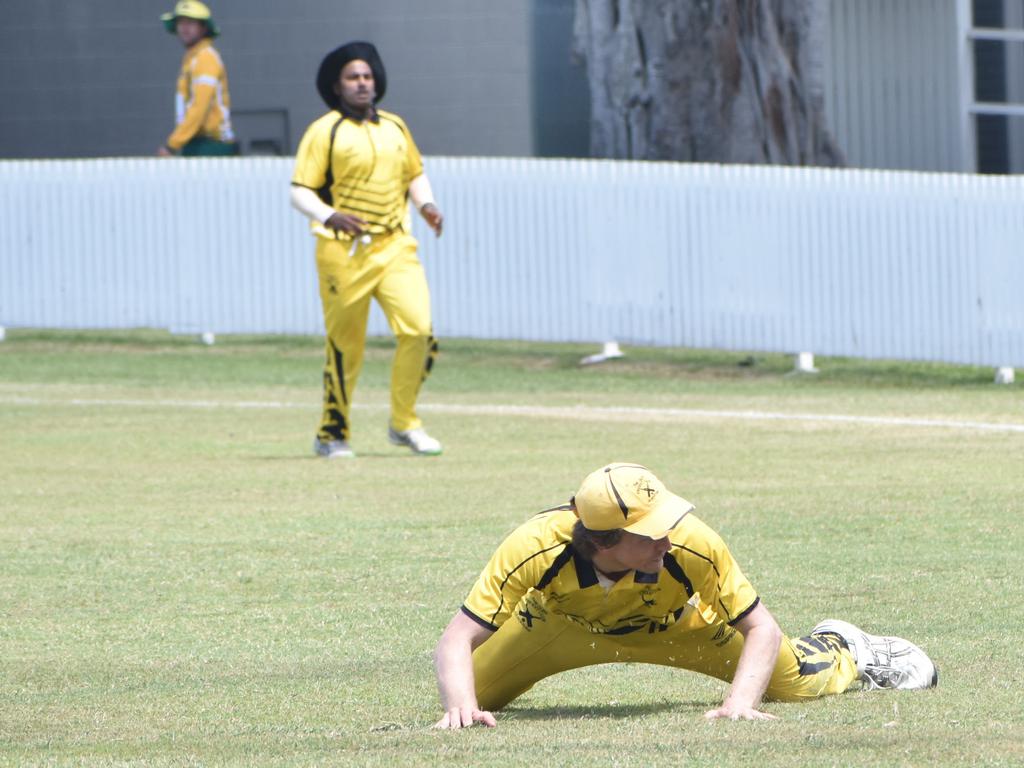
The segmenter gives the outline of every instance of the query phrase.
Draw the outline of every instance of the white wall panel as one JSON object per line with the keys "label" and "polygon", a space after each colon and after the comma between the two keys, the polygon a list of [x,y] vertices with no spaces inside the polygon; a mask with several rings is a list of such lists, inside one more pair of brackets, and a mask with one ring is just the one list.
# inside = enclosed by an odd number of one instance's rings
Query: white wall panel
{"label": "white wall panel", "polygon": [[828,125],[851,166],[875,168],[958,171],[969,167],[961,156],[958,54],[960,44],[956,23],[956,0],[831,0],[829,7],[830,20],[829,55],[824,58],[827,68],[825,106]]}
{"label": "white wall panel", "polygon": [[[915,359],[1024,367],[1024,178],[943,174],[634,162],[432,157],[426,163],[446,216],[445,234],[439,241],[417,222],[416,230],[431,286],[438,336],[598,342],[612,337],[626,343]],[[0,326],[79,328],[166,327],[178,332],[259,333],[321,333],[312,239],[303,220],[288,204],[290,159],[242,159],[39,161],[0,161]],[[388,333],[381,315],[374,311],[371,333]]]}

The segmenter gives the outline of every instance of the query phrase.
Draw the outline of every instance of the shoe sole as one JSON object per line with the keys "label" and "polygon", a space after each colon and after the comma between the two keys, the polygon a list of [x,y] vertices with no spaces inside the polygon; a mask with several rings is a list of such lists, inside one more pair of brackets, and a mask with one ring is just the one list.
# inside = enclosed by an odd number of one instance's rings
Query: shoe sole
{"label": "shoe sole", "polygon": [[408,442],[389,433],[388,438],[389,442],[393,445],[410,449],[415,454],[421,456],[442,456],[443,448],[436,451],[422,451],[418,450]]}
{"label": "shoe sole", "polygon": [[344,451],[338,451],[332,452],[322,451],[314,443],[314,454],[316,457],[328,459],[340,459],[355,458],[356,454],[352,450]]}

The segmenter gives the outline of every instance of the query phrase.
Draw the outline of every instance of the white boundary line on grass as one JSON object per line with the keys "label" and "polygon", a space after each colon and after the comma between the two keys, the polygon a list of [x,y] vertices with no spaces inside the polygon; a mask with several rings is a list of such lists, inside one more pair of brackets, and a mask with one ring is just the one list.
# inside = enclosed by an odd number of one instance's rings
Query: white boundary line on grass
{"label": "white boundary line on grass", "polygon": [[[650,408],[615,406],[534,406],[489,404],[475,405],[453,404],[419,404],[421,411],[462,415],[513,416],[583,420],[663,420],[722,419],[756,421],[816,422],[882,426],[904,426],[992,432],[1024,433],[1024,424],[957,420],[805,413],[794,413],[746,410],[741,411],[675,408]],[[69,405],[79,407],[99,406],[118,407],[217,409],[225,408],[266,410],[281,409],[315,409],[318,404],[281,401],[220,401],[198,400],[92,399],[75,398],[62,400],[0,395],[0,404],[17,405]],[[358,404],[354,408],[361,410],[384,410],[388,405]]]}
{"label": "white boundary line on grass", "polygon": [[[689,420],[696,418],[743,420],[756,421],[782,421],[823,422],[891,426],[909,426],[1003,432],[1024,432],[1024,424],[896,417],[881,417],[835,414],[794,413],[745,410],[741,411],[694,409],[625,407],[613,406],[591,407],[587,406],[549,407],[489,405],[485,406],[447,405],[430,406],[429,410],[472,415],[519,415],[558,418],[607,419],[611,417],[621,420],[628,418],[640,418],[646,420],[674,419]],[[420,410],[428,410],[427,406],[420,406]]]}

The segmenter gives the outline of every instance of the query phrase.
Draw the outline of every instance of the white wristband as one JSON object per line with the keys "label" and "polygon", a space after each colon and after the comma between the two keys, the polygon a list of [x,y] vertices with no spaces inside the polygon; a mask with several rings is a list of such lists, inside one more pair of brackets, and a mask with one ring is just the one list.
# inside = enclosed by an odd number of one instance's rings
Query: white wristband
{"label": "white wristband", "polygon": [[323,202],[313,189],[306,187],[292,185],[290,194],[292,206],[309,218],[323,224],[336,212],[332,207]]}
{"label": "white wristband", "polygon": [[432,204],[436,205],[429,180],[425,174],[421,174],[410,182],[408,190],[410,198],[417,211],[421,211],[425,205]]}

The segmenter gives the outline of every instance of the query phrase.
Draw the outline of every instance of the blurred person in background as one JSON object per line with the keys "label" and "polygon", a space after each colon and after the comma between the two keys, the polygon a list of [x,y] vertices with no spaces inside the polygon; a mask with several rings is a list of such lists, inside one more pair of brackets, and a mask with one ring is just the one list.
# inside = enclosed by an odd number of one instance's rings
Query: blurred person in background
{"label": "blurred person in background", "polygon": [[291,191],[292,205],[310,219],[316,240],[316,258],[327,339],[322,418],[313,444],[315,454],[328,458],[348,458],[355,455],[349,442],[351,401],[363,361],[370,301],[377,300],[397,341],[392,366],[389,441],[421,455],[440,455],[442,444],[425,431],[415,409],[420,388],[431,369],[438,348],[432,332],[430,298],[425,273],[417,255],[418,242],[411,234],[410,202],[438,237],[442,231],[443,221],[413,137],[401,117],[376,107],[386,92],[386,73],[374,44],[356,41],[340,46],[322,59],[315,84],[329,111],[308,127],[298,147]]}
{"label": "blurred person in background", "polygon": [[177,83],[175,102],[176,108],[176,127],[156,153],[161,156],[231,156],[240,154],[232,129],[230,118],[230,102],[226,69],[211,41],[220,33],[209,8],[204,4],[195,0],[180,0],[172,11],[161,15],[161,21],[168,32],[176,35],[186,49]]}

